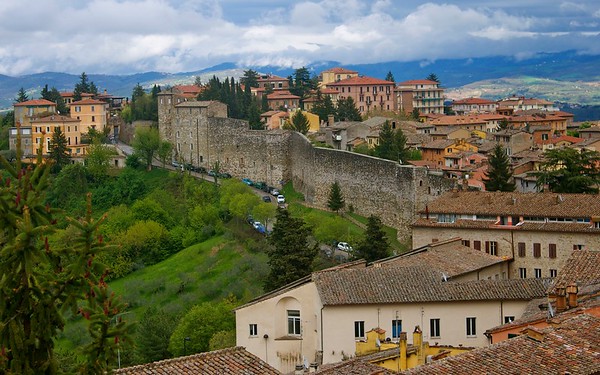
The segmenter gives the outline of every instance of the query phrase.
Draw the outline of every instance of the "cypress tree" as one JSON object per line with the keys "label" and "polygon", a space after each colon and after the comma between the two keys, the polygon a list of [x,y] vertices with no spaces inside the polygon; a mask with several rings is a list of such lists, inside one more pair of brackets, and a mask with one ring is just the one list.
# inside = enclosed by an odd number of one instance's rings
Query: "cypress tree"
{"label": "cypress tree", "polygon": [[383,225],[379,217],[372,215],[368,218],[367,228],[364,239],[360,242],[356,248],[355,258],[359,259],[363,258],[369,262],[385,258],[389,256],[389,243],[385,233],[383,230]]}
{"label": "cypress tree", "polygon": [[485,175],[484,183],[487,191],[500,191],[509,192],[515,190],[515,185],[512,179],[512,172],[509,158],[501,144],[496,144],[488,160],[488,169]]}
{"label": "cypress tree", "polygon": [[345,201],[339,185],[336,180],[332,185],[330,190],[328,202],[328,208],[333,211],[337,212],[341,209],[343,209],[345,205]]}

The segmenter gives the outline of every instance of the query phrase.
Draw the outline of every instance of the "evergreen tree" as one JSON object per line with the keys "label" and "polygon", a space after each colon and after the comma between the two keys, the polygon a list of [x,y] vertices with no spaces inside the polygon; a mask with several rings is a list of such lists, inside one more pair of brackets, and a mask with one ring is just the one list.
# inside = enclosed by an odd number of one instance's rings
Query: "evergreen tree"
{"label": "evergreen tree", "polygon": [[257,72],[251,69],[249,69],[244,71],[244,74],[240,81],[243,85],[250,87],[258,87],[258,80],[259,76]]}
{"label": "evergreen tree", "polygon": [[318,115],[320,122],[327,122],[330,115],[336,115],[336,110],[332,100],[329,95],[322,96],[319,89],[317,92],[317,101],[312,109],[312,113]]}
{"label": "evergreen tree", "polygon": [[53,86],[49,91],[47,83],[41,91],[41,98],[47,100],[54,102],[57,106],[57,112],[60,114],[68,114],[69,110],[64,101],[58,90]]}
{"label": "evergreen tree", "polygon": [[197,87],[202,87],[203,83],[202,85],[202,80],[200,76],[196,76],[195,79],[194,85],[199,86]]}
{"label": "evergreen tree", "polygon": [[89,80],[85,72],[82,72],[82,73],[79,78],[79,82],[75,85],[73,93],[73,99],[74,101],[78,101],[82,99],[82,95],[81,94],[85,93],[89,93],[91,92]]}
{"label": "evergreen tree", "polygon": [[544,153],[544,161],[539,172],[532,173],[532,175],[537,177],[537,186],[540,188],[547,186],[550,191],[557,193],[578,193],[597,194],[600,183],[600,152],[584,149],[579,150],[571,148],[558,148],[549,150]]}
{"label": "evergreen tree", "polygon": [[393,75],[391,71],[388,71],[388,72],[385,79],[386,81],[395,82],[394,76]]}
{"label": "evergreen tree", "polygon": [[140,319],[136,334],[136,358],[139,363],[149,363],[169,358],[172,356],[168,349],[170,338],[177,325],[177,319],[163,310],[161,310],[154,306],[150,306],[145,311]]}
{"label": "evergreen tree", "polygon": [[20,103],[24,102],[29,100],[29,98],[25,91],[23,87],[22,86],[18,92],[16,99],[15,97],[15,102]]}
{"label": "evergreen tree", "polygon": [[355,103],[352,97],[348,97],[344,99],[339,99],[337,103],[336,113],[336,117],[341,121],[362,121],[362,118],[358,109],[355,105]]}
{"label": "evergreen tree", "polygon": [[374,149],[373,154],[380,158],[397,161],[397,162],[406,164],[407,160],[410,160],[410,152],[406,147],[406,137],[401,129],[393,130],[389,121],[386,121],[380,130],[379,135],[379,140],[378,144]]}
{"label": "evergreen tree", "polygon": [[49,163],[43,163],[40,156],[34,168],[21,169],[20,160],[15,169],[0,155],[0,163],[12,177],[2,183],[0,189],[0,226],[2,233],[0,240],[0,262],[3,276],[0,280],[0,346],[2,350],[0,361],[0,372],[14,374],[55,374],[59,370],[53,346],[63,328],[68,310],[81,315],[85,320],[92,339],[82,350],[88,358],[82,371],[86,373],[105,373],[110,371],[115,362],[119,343],[129,343],[128,334],[131,327],[119,318],[124,306],[109,291],[105,281],[106,269],[95,259],[107,248],[97,230],[103,219],[95,220],[91,212],[91,196],[89,195],[86,215],[80,220],[68,219],[69,224],[75,228],[77,236],[73,242],[62,245],[59,250],[48,243],[48,236],[56,230],[58,224],[54,216],[55,210],[46,205],[45,193],[48,189]]}
{"label": "evergreen tree", "polygon": [[512,171],[509,158],[504,147],[500,144],[496,144],[491,155],[490,156],[488,162],[488,169],[485,175],[484,183],[487,191],[497,191],[510,192],[515,190],[515,185],[512,179]]}
{"label": "evergreen tree", "polygon": [[428,80],[433,81],[439,83],[440,83],[440,81],[438,77],[435,73],[431,73],[425,78]]}
{"label": "evergreen tree", "polygon": [[355,250],[355,258],[360,259],[364,259],[368,262],[373,262],[373,261],[385,258],[389,256],[389,243],[385,233],[383,230],[383,225],[379,217],[372,215],[368,218],[367,227],[364,238],[358,245]]}
{"label": "evergreen tree", "polygon": [[264,129],[264,125],[262,121],[261,120],[261,114],[260,109],[256,100],[252,100],[252,104],[251,102],[249,109],[248,107],[248,119],[250,127],[250,129],[259,130],[260,130]]}
{"label": "evergreen tree", "polygon": [[317,88],[315,84],[315,80],[311,79],[310,74],[307,68],[303,67],[302,68],[296,69],[293,75],[288,77],[289,85],[289,90],[292,94],[300,97],[301,108],[303,108],[302,104],[305,99],[309,97],[310,93]]}
{"label": "evergreen tree", "polygon": [[415,121],[419,121],[420,117],[420,113],[418,109],[416,108],[414,108],[411,113],[411,119]]}
{"label": "evergreen tree", "polygon": [[501,130],[505,130],[509,128],[509,123],[507,118],[502,118],[502,119],[498,121],[498,129]]}
{"label": "evergreen tree", "polygon": [[89,93],[96,95],[98,94],[98,89],[94,82],[92,81],[91,80],[89,87]]}
{"label": "evergreen tree", "polygon": [[311,267],[313,261],[318,252],[318,246],[309,246],[308,239],[311,232],[302,219],[291,217],[288,210],[279,208],[277,212],[276,219],[272,234],[269,238],[269,246],[266,251],[269,258],[268,263],[270,267],[270,272],[265,281],[264,287],[265,291],[271,291],[310,274],[312,270]]}
{"label": "evergreen tree", "polygon": [[328,208],[333,211],[338,212],[345,207],[345,201],[339,185],[336,180],[332,185],[330,191],[328,201]]}
{"label": "evergreen tree", "polygon": [[310,127],[310,123],[308,119],[301,110],[296,110],[298,111],[293,112],[293,116],[292,116],[290,124],[291,124],[291,130],[292,130],[296,131],[305,135],[307,134]]}
{"label": "evergreen tree", "polygon": [[57,173],[62,169],[62,167],[70,163],[70,153],[67,140],[64,134],[58,126],[53,132],[50,144],[49,151],[49,157],[53,162],[52,172]]}

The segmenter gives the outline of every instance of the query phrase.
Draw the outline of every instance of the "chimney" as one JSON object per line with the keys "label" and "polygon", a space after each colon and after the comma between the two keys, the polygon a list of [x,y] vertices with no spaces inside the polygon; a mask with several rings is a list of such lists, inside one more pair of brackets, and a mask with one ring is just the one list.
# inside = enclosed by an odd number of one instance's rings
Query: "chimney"
{"label": "chimney", "polygon": [[407,369],[407,333],[405,332],[400,332],[399,341],[399,349],[400,359],[399,357],[400,365],[400,369],[403,370]]}
{"label": "chimney", "polygon": [[304,373],[304,366],[302,364],[298,364],[294,366],[296,367],[295,368],[294,375],[303,375]]}
{"label": "chimney", "polygon": [[577,296],[578,298],[578,288],[576,284],[572,283],[567,286],[566,290],[568,307],[571,308],[577,307],[578,305]]}
{"label": "chimney", "polygon": [[561,312],[566,310],[566,303],[565,288],[561,287],[560,288],[556,288],[556,306],[557,312]]}
{"label": "chimney", "polygon": [[422,332],[419,326],[415,326],[415,328],[413,332],[413,345],[416,347],[417,351],[418,364],[424,364],[423,357],[422,353],[423,349]]}
{"label": "chimney", "polygon": [[328,125],[326,126],[333,126],[334,122],[334,115],[328,115]]}

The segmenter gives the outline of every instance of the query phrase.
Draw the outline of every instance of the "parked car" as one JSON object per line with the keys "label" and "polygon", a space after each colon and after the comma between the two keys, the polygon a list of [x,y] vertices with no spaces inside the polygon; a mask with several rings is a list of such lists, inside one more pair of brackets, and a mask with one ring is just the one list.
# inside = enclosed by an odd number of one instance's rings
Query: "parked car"
{"label": "parked car", "polygon": [[254,225],[255,230],[262,234],[265,234],[266,232],[266,228],[262,223],[258,222],[254,222],[253,227]]}
{"label": "parked car", "polygon": [[353,250],[353,249],[348,243],[344,242],[340,242],[337,244],[337,248],[340,250],[347,252],[352,252]]}
{"label": "parked car", "polygon": [[274,188],[270,193],[272,193],[270,194],[276,197],[279,195],[280,195],[280,193],[278,189]]}
{"label": "parked car", "polygon": [[252,215],[248,215],[246,219],[246,222],[249,224],[253,225],[255,221],[254,220]]}
{"label": "parked car", "polygon": [[232,178],[232,175],[228,173],[224,172],[226,173],[219,173],[218,177],[226,179]]}
{"label": "parked car", "polygon": [[244,178],[243,177],[242,182],[245,184],[249,186],[252,186],[253,184],[252,180],[248,178]]}
{"label": "parked car", "polygon": [[208,175],[213,177],[217,175],[215,171],[211,169],[211,170],[208,171]]}
{"label": "parked car", "polygon": [[266,189],[267,186],[265,182],[254,182],[253,185],[253,187],[258,188],[256,189],[262,190]]}
{"label": "parked car", "polygon": [[266,195],[262,197],[263,202],[269,203],[272,202],[271,197],[267,195]]}
{"label": "parked car", "polygon": [[193,169],[192,170],[199,173],[204,174],[208,173],[207,172],[206,168],[202,167],[193,167]]}
{"label": "parked car", "polygon": [[285,197],[283,195],[279,194],[278,196],[277,194],[277,203],[280,204],[284,204],[285,202]]}
{"label": "parked car", "polygon": [[176,168],[180,168],[181,166],[182,165],[178,162],[174,160],[171,163],[172,166]]}

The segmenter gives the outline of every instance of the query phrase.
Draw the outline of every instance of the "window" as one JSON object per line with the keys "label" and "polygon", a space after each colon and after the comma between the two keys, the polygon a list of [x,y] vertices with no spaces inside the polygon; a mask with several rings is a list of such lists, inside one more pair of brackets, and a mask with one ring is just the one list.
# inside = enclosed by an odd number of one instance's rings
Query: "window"
{"label": "window", "polygon": [[474,249],[477,250],[481,250],[481,241],[475,240],[474,243]]}
{"label": "window", "polygon": [[92,105],[91,108],[91,112],[95,112],[95,106]]}
{"label": "window", "polygon": [[470,247],[470,240],[462,240],[461,242],[463,246]]}
{"label": "window", "polygon": [[400,333],[402,330],[402,321],[397,319],[393,320],[392,321],[392,338],[399,338],[400,334]]}
{"label": "window", "polygon": [[557,276],[557,270],[555,269],[550,269],[549,271],[550,277],[554,278],[555,277]]}
{"label": "window", "polygon": [[249,324],[249,331],[250,337],[254,337],[258,336],[257,324]]}
{"label": "window", "polygon": [[91,119],[92,122],[95,122],[95,116],[92,116]]}
{"label": "window", "polygon": [[584,245],[579,244],[575,244],[574,246],[573,244],[573,250],[582,250],[584,249]]}
{"label": "window", "polygon": [[519,242],[518,245],[518,256],[521,257],[525,257],[526,255],[526,246],[524,242]]}
{"label": "window", "polygon": [[523,279],[527,277],[526,274],[526,268],[519,268],[519,277]]}
{"label": "window", "polygon": [[549,244],[549,258],[556,258],[556,244]]}
{"label": "window", "polygon": [[541,255],[541,244],[539,243],[534,243],[533,246],[533,255],[535,258],[539,258]]}
{"label": "window", "polygon": [[535,278],[541,278],[542,276],[542,270],[538,268],[535,268],[534,271]]}
{"label": "window", "polygon": [[466,320],[466,331],[467,337],[472,337],[476,336],[476,318],[474,317],[467,317]]}
{"label": "window", "polygon": [[355,321],[354,324],[355,335],[355,339],[360,340],[364,339],[365,337],[364,325],[364,321]]}
{"label": "window", "polygon": [[289,310],[287,311],[288,329],[288,334],[297,336],[301,335],[300,318],[300,311],[298,310]]}
{"label": "window", "polygon": [[505,324],[513,322],[515,319],[515,317],[513,316],[505,316],[504,318],[504,322]]}
{"label": "window", "polygon": [[496,241],[486,241],[485,243],[486,249],[486,253],[488,253],[492,255],[497,256],[497,249],[498,245]]}
{"label": "window", "polygon": [[430,319],[430,337],[433,338],[435,337],[438,338],[440,337],[440,319],[438,318],[434,318],[436,319]]}

